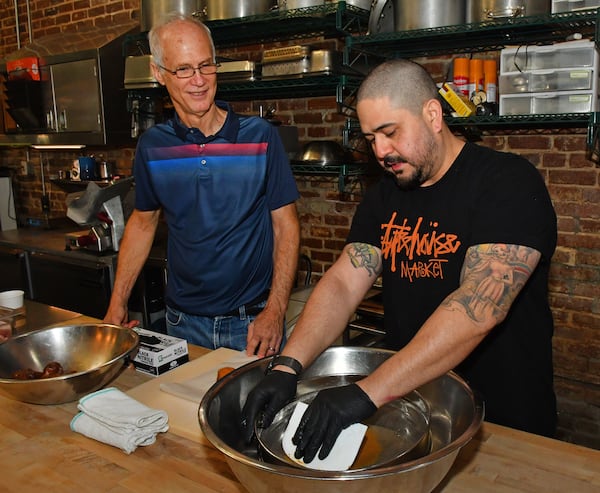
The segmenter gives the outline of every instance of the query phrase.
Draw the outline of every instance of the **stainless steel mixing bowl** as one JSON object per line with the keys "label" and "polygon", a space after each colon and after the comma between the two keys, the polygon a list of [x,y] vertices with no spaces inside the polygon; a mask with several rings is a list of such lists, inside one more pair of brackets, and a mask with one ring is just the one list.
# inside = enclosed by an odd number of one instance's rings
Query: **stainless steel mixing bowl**
{"label": "stainless steel mixing bowl", "polygon": [[[111,382],[129,362],[138,346],[139,338],[134,330],[108,324],[85,324],[53,327],[28,333],[12,338],[0,345],[0,394],[19,401],[37,404],[58,404],[77,400],[82,396],[101,388]],[[30,368],[40,372],[47,364],[54,361],[60,363],[66,373],[61,376],[43,379],[21,380],[10,378],[14,371]]]}
{"label": "stainless steel mixing bowl", "polygon": [[[269,462],[262,458],[257,443],[245,444],[239,427],[241,410],[249,392],[263,376],[270,360],[262,359],[247,364],[215,383],[204,396],[198,411],[200,427],[208,440],[225,455],[226,460],[240,482],[252,493],[362,493],[366,491],[426,493],[432,491],[447,474],[459,451],[473,436],[480,427],[483,417],[483,403],[471,390],[464,380],[451,372],[417,389],[430,407],[430,447],[422,456],[406,462],[363,470],[341,472],[308,470]],[[325,351],[303,374],[298,386],[298,396],[323,388],[355,381],[357,376],[369,374],[395,352],[372,348],[348,347],[334,347]]]}

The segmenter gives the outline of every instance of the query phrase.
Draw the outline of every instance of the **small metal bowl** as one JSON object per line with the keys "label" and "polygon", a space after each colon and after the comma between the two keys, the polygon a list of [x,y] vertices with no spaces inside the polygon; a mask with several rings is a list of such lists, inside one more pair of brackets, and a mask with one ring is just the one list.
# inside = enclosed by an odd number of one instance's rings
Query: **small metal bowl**
{"label": "small metal bowl", "polygon": [[[36,404],[57,404],[74,401],[87,394],[101,388],[111,382],[130,361],[138,347],[139,338],[135,330],[108,324],[85,324],[53,327],[23,334],[8,340],[0,345],[0,394],[15,400]],[[40,372],[49,362],[59,362],[66,373],[61,376],[41,379],[23,380],[12,378],[13,372],[30,368]]]}
{"label": "small metal bowl", "polygon": [[[348,471],[362,471],[377,467],[381,467],[406,461],[429,452],[430,441],[429,428],[430,411],[427,404],[418,392],[414,391],[403,397],[390,402],[379,408],[373,416],[363,422],[368,428],[356,459]],[[281,463],[297,467],[311,468],[301,461],[290,458],[283,449],[282,440],[290,419],[298,402],[310,403],[318,392],[313,392],[301,396],[280,410],[268,428],[255,428],[257,438],[261,447],[273,459]]]}

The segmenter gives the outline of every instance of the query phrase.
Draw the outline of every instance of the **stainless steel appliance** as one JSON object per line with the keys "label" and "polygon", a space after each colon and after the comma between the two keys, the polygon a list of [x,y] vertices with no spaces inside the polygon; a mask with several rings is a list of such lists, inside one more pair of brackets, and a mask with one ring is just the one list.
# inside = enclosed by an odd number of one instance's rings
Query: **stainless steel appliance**
{"label": "stainless steel appliance", "polygon": [[[41,37],[8,56],[7,60],[24,59],[28,57],[39,57],[40,80],[12,80],[6,95],[6,105],[15,122],[5,121],[4,128],[0,130],[0,144],[61,145],[119,145],[131,142],[126,94],[123,90],[123,44],[127,35],[137,31],[137,22],[114,26],[105,26]],[[6,72],[6,62],[1,62],[0,71]]]}
{"label": "stainless steel appliance", "polygon": [[101,188],[93,182],[88,183],[85,193],[78,193],[67,195],[67,216],[78,224],[89,226],[87,230],[67,234],[65,237],[66,249],[87,249],[97,252],[118,251],[120,241],[123,235],[126,219],[122,202],[133,183],[133,177],[118,180],[115,184]]}

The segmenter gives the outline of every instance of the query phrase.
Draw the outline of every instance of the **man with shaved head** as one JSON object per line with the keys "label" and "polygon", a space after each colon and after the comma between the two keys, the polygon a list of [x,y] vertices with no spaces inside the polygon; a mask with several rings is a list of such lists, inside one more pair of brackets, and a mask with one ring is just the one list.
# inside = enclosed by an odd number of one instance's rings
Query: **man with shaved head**
{"label": "man with shaved head", "polygon": [[361,129],[384,173],[380,181],[368,190],[357,209],[343,254],[317,284],[287,345],[269,373],[249,394],[243,413],[246,438],[250,438],[255,418],[262,417],[262,426],[268,426],[277,410],[295,395],[298,373],[338,338],[374,281],[382,275],[386,347],[398,351],[372,373],[355,383],[321,391],[308,408],[295,435],[296,456],[310,462],[318,450],[320,459],[326,457],[341,430],[372,415],[379,407],[454,369],[463,376],[485,401],[486,420],[543,435],[553,436],[556,424],[556,406],[553,388],[552,345],[553,322],[548,302],[547,282],[550,263],[556,244],[556,216],[544,182],[535,167],[522,157],[467,143],[455,136],[446,125],[434,81],[420,65],[406,60],[392,60],[379,66],[365,79],[358,93],[357,110]]}

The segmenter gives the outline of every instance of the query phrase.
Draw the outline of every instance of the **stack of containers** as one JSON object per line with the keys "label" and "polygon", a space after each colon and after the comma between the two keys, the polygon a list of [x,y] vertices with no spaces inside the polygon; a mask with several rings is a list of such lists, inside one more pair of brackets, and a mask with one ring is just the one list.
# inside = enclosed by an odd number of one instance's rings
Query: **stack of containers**
{"label": "stack of containers", "polygon": [[500,98],[499,115],[505,115],[579,113],[598,111],[599,103],[598,93],[599,55],[594,42],[587,40],[578,40],[542,46],[525,46],[504,48],[501,52],[499,87]]}

